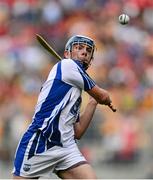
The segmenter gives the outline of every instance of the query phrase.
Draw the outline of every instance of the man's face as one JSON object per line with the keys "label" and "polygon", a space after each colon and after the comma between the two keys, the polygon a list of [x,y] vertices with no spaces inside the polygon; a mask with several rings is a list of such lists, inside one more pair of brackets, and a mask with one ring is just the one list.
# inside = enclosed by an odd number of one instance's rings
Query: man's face
{"label": "man's face", "polygon": [[75,44],[72,46],[72,50],[69,55],[71,55],[67,58],[71,58],[77,60],[78,60],[86,64],[88,65],[86,66],[89,66],[92,59],[91,56],[92,58],[92,53],[93,49],[89,46],[85,44],[81,43],[77,43],[79,44]]}

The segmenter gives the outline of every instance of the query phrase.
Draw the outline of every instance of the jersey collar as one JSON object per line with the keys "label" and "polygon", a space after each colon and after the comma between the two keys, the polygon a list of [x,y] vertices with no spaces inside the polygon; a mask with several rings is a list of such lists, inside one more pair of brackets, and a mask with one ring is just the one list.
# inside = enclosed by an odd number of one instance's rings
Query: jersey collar
{"label": "jersey collar", "polygon": [[86,70],[82,62],[78,60],[72,59],[79,67],[85,71]]}

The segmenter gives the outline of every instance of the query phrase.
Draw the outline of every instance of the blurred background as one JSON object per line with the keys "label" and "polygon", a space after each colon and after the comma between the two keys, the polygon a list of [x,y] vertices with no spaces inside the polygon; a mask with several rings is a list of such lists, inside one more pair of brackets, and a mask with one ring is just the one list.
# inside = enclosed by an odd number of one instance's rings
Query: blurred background
{"label": "blurred background", "polygon": [[[69,37],[75,34],[87,35],[96,41],[97,49],[95,54],[95,58],[88,72],[93,79],[103,88],[107,89],[110,93],[115,107],[117,108],[117,112],[113,113],[108,107],[102,106],[98,106],[92,122],[84,137],[78,142],[81,150],[96,171],[98,178],[130,179],[153,178],[153,145],[152,141],[153,135],[153,17],[153,0],[51,0],[0,0],[0,178],[11,178],[11,173],[14,155],[18,143],[23,133],[31,121],[39,92],[42,84],[45,80],[50,70],[57,60],[41,47],[37,41],[35,34],[41,34],[57,51],[62,57],[65,44]],[[123,13],[128,14],[131,19],[128,25],[120,25],[118,22],[118,16]],[[82,111],[89,98],[87,94],[83,93],[84,98],[82,106]]]}

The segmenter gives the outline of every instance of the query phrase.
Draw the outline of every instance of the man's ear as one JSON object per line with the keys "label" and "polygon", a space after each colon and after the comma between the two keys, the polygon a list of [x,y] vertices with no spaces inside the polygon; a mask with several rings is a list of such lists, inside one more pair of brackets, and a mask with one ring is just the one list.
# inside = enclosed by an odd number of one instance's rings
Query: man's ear
{"label": "man's ear", "polygon": [[64,58],[71,58],[71,55],[69,51],[64,51]]}

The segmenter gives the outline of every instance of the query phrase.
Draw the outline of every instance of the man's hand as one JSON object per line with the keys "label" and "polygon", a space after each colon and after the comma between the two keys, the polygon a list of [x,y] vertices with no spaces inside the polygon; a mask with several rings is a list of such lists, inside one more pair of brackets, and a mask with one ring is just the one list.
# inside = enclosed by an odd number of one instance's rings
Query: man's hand
{"label": "man's hand", "polygon": [[103,89],[101,89],[101,103],[99,104],[110,105],[112,102],[110,98],[108,91],[107,91]]}
{"label": "man's hand", "polygon": [[116,109],[113,107],[112,102],[109,95],[108,91],[105,90],[96,85],[97,86],[95,86],[90,90],[88,92],[90,95],[91,96],[100,104],[109,106],[113,112],[116,112]]}

